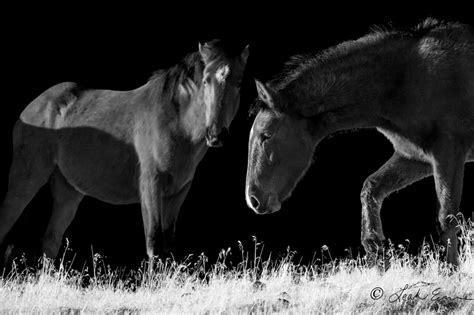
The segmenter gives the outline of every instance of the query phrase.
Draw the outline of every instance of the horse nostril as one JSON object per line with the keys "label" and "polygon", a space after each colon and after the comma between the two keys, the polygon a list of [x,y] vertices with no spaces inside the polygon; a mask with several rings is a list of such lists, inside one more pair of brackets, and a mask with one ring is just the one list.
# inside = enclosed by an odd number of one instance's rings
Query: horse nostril
{"label": "horse nostril", "polygon": [[250,200],[251,204],[254,209],[258,209],[260,205],[260,204],[257,198],[253,196],[250,196]]}

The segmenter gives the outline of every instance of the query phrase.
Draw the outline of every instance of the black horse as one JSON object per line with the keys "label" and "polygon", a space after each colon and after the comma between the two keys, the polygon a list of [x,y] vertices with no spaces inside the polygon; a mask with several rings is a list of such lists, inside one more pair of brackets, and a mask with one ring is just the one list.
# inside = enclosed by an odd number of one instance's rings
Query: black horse
{"label": "black horse", "polygon": [[443,23],[429,19],[410,31],[378,31],[354,41],[345,42],[316,56],[296,56],[292,62],[290,70],[269,84],[257,83],[260,102],[257,115],[250,133],[246,193],[247,204],[257,213],[270,213],[280,210],[281,202],[289,197],[295,186],[310,166],[315,148],[324,137],[337,131],[361,128],[376,128],[392,142],[395,151],[391,159],[365,181],[361,194],[362,210],[361,241],[369,254],[376,254],[383,249],[385,240],[380,214],[383,199],[390,194],[430,175],[434,176],[439,205],[438,214],[441,240],[448,250],[447,260],[458,265],[458,242],[455,215],[459,210],[463,185],[464,163],[474,160],[474,33],[469,26],[457,23]]}

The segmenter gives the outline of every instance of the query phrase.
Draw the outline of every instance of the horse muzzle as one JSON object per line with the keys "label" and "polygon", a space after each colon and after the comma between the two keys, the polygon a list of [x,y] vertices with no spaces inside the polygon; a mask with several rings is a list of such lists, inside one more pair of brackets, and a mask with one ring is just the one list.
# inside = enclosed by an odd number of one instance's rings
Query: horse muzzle
{"label": "horse muzzle", "polygon": [[256,191],[252,191],[247,194],[247,204],[255,213],[260,215],[265,214],[270,214],[279,211],[281,208],[281,204],[278,200],[278,197],[274,194],[270,194],[266,197],[261,194],[256,193]]}
{"label": "horse muzzle", "polygon": [[206,135],[206,143],[208,147],[221,147],[224,143],[227,138],[229,133],[227,128],[222,128],[220,133],[218,133],[212,130],[213,129],[208,129]]}

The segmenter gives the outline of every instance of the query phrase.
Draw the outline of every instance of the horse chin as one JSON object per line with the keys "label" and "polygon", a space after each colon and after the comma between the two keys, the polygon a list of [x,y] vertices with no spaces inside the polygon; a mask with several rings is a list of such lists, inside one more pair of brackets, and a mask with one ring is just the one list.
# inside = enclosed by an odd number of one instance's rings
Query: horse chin
{"label": "horse chin", "polygon": [[281,204],[276,195],[271,195],[268,200],[267,207],[267,213],[273,213],[279,211],[281,208]]}
{"label": "horse chin", "polygon": [[207,146],[212,147],[221,147],[225,142],[228,137],[229,132],[227,127],[222,127],[217,133],[216,128],[208,128],[206,132],[206,142]]}

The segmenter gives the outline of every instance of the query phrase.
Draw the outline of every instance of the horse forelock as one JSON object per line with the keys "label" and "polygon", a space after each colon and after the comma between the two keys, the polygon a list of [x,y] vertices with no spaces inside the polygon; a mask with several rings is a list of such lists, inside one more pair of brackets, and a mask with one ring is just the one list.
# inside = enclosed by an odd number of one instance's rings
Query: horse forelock
{"label": "horse forelock", "polygon": [[249,117],[253,117],[257,115],[260,111],[268,108],[268,107],[258,96],[252,103],[250,106],[249,111]]}
{"label": "horse forelock", "polygon": [[218,82],[223,83],[227,77],[233,75],[231,74],[244,70],[239,68],[238,64],[234,61],[241,61],[242,53],[244,49],[241,44],[230,41],[213,40],[213,41],[206,43],[208,49],[206,65],[206,73],[215,76]]}
{"label": "horse forelock", "polygon": [[216,69],[215,75],[218,82],[221,83],[225,82],[226,79],[230,72],[229,65],[224,65]]}
{"label": "horse forelock", "polygon": [[209,59],[212,60],[223,58],[226,59],[232,59],[237,57],[241,54],[243,49],[242,45],[238,42],[227,40],[216,39],[206,43],[206,47],[208,47],[210,52]]}
{"label": "horse forelock", "polygon": [[287,114],[291,115],[295,114],[295,111],[294,113],[290,107],[290,109],[285,106],[285,107],[281,106],[278,102],[271,107],[258,97],[251,103],[251,104],[248,112],[249,118],[256,116],[259,112],[264,111],[270,111],[274,113],[281,114]]}

